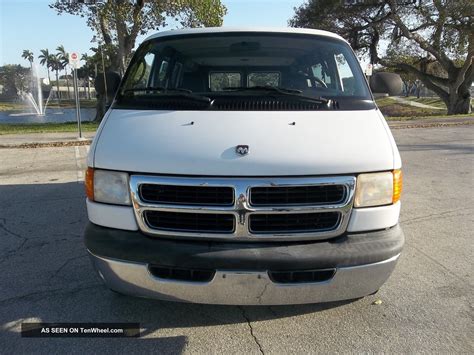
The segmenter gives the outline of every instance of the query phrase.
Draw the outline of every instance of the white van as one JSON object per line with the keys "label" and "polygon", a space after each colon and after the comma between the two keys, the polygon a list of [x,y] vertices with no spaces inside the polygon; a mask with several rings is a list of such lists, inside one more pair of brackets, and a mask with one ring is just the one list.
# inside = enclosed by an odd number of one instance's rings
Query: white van
{"label": "white van", "polygon": [[262,305],[311,303],[359,298],[376,292],[392,273],[404,243],[403,233],[398,224],[402,183],[400,154],[384,118],[375,103],[359,63],[347,42],[336,34],[318,30],[296,29],[243,29],[204,28],[161,32],[148,38],[139,46],[122,80],[108,80],[108,92],[116,94],[91,146],[86,177],[87,207],[90,222],[85,230],[85,243],[98,273],[109,288],[120,293],[166,300],[215,304]]}

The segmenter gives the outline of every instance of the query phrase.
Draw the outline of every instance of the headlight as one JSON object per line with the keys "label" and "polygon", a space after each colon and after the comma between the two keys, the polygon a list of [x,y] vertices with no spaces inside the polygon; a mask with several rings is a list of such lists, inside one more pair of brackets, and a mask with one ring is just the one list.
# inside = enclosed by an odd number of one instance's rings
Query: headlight
{"label": "headlight", "polygon": [[95,170],[89,167],[86,172],[85,185],[87,197],[91,200],[98,202],[123,205],[131,205],[128,181],[129,177],[127,173],[104,170]]}
{"label": "headlight", "polygon": [[357,180],[354,203],[354,207],[367,207],[385,205],[396,203],[400,198],[402,187],[402,175],[401,170],[395,170],[391,172],[360,174],[357,178]]}

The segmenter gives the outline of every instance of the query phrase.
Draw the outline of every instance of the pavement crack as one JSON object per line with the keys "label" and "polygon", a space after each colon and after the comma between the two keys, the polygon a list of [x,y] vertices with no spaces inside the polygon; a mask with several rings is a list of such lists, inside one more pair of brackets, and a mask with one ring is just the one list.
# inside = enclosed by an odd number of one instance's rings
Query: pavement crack
{"label": "pavement crack", "polygon": [[[405,225],[410,224],[413,222],[421,220],[431,219],[431,218],[435,217],[439,218],[452,213],[459,212],[465,212],[473,209],[471,208],[465,208],[463,209],[458,209],[450,210],[438,213],[433,213],[428,215],[411,218],[404,220],[401,219],[400,222],[401,223]],[[458,216],[460,215],[455,215]]]}
{"label": "pavement crack", "polygon": [[33,298],[33,300],[35,296],[41,296],[41,300],[43,295],[48,294],[52,296],[57,295],[61,295],[74,294],[78,292],[90,289],[99,288],[104,287],[100,282],[95,284],[89,284],[78,287],[71,289],[66,290],[62,288],[47,290],[37,291],[29,293],[0,300],[0,306],[9,303],[13,303],[27,299]]}
{"label": "pavement crack", "polygon": [[[8,252],[6,257],[7,259],[9,255],[17,254],[16,253],[22,249],[28,240],[29,239],[25,237],[8,229],[5,225],[6,223],[6,219],[4,218],[0,218],[0,230],[2,230],[8,234],[11,235],[16,238],[22,240],[20,244],[17,248],[13,250]],[[1,262],[3,262],[5,258],[2,258]]]}
{"label": "pavement crack", "polygon": [[[254,333],[252,324],[245,311],[245,308],[242,306],[238,306],[242,313],[242,315],[246,321],[250,331],[250,333],[255,342],[258,347],[260,353],[263,354],[264,354],[263,348],[262,347],[260,343]],[[264,290],[262,293],[263,294]]]}
{"label": "pavement crack", "polygon": [[262,292],[255,298],[257,298],[259,303],[263,302],[262,301],[261,299],[265,293],[267,289],[268,283],[265,283],[264,288],[263,286]]}
{"label": "pavement crack", "polygon": [[6,227],[6,219],[4,218],[0,218],[0,229],[6,232],[6,233],[11,235],[19,239],[25,240],[29,239],[25,237],[18,234],[14,232],[13,232]]}
{"label": "pavement crack", "polygon": [[406,242],[407,246],[408,245],[424,256],[435,264],[437,265],[455,278],[464,283],[466,283],[471,286],[472,286],[470,282],[465,280],[456,273],[451,270],[440,262],[435,258],[431,256],[427,253],[418,247],[409,242]]}
{"label": "pavement crack", "polygon": [[69,262],[82,258],[89,256],[86,254],[87,255],[83,255],[70,258],[65,261],[54,273],[50,278],[50,281],[59,274],[60,271],[66,267],[69,263]]}

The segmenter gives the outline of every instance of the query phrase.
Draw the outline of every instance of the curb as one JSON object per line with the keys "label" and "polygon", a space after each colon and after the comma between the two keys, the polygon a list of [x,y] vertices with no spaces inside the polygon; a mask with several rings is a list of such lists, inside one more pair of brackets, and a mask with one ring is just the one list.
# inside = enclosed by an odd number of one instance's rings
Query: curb
{"label": "curb", "polygon": [[418,123],[412,124],[406,123],[408,124],[391,125],[389,124],[390,129],[400,129],[421,128],[432,128],[447,127],[454,126],[473,125],[474,121],[466,121],[464,122],[456,122],[448,123],[450,122],[446,122]]}
{"label": "curb", "polygon": [[0,144],[0,149],[17,148],[36,148],[59,147],[83,146],[92,144],[92,139],[84,139],[86,140],[74,141],[67,141],[45,142],[34,142],[30,143],[12,144]]}

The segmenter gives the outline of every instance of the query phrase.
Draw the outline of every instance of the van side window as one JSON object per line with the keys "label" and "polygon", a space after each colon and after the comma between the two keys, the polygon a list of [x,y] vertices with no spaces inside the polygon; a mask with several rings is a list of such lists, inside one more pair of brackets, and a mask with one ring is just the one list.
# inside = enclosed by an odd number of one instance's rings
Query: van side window
{"label": "van side window", "polygon": [[152,80],[152,73],[155,56],[153,53],[147,53],[134,69],[131,74],[131,87],[139,88],[143,87],[143,88],[148,86]]}
{"label": "van side window", "polygon": [[209,75],[209,86],[211,91],[220,91],[228,87],[238,87],[242,86],[241,81],[241,74],[237,72],[211,72]]}
{"label": "van side window", "polygon": [[342,54],[335,54],[335,60],[338,72],[340,83],[341,89],[345,94],[350,95],[355,95],[355,79],[352,71],[344,55]]}
{"label": "van side window", "polygon": [[254,73],[249,73],[247,79],[248,83],[248,87],[261,86],[271,86],[276,87],[280,86],[280,73],[278,72],[256,72]]}

